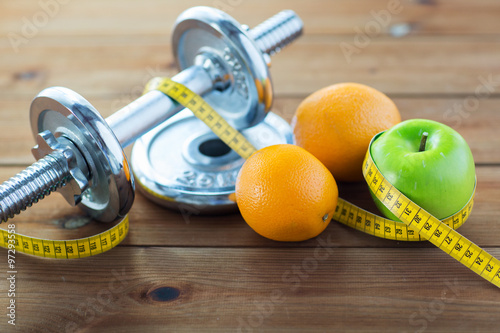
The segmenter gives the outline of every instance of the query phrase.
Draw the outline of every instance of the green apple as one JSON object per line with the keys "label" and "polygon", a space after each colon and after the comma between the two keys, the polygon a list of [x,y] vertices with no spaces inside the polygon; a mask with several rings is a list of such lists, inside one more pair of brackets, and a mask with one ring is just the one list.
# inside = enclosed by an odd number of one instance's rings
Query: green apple
{"label": "green apple", "polygon": [[[456,213],[465,206],[473,192],[475,184],[475,165],[471,151],[467,143],[460,134],[448,126],[434,121],[421,119],[413,119],[402,122],[380,135],[371,145],[371,153],[374,162],[384,177],[401,192],[418,205],[439,219],[444,219]],[[388,218],[399,221],[376,197],[371,193],[380,211]]]}

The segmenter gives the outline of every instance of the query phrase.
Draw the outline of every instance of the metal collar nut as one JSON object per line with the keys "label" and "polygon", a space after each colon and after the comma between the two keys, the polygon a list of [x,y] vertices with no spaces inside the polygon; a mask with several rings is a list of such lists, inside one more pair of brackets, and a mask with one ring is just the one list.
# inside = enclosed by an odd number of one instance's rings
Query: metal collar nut
{"label": "metal collar nut", "polygon": [[50,154],[50,156],[56,160],[62,171],[68,173],[68,177],[65,186],[59,188],[57,191],[62,194],[68,203],[74,206],[80,203],[82,199],[82,195],[89,186],[89,172],[84,158],[74,144],[68,139],[63,137],[55,138],[53,134],[49,131],[43,131],[37,135],[36,140],[37,144],[32,150],[34,157],[38,160]]}

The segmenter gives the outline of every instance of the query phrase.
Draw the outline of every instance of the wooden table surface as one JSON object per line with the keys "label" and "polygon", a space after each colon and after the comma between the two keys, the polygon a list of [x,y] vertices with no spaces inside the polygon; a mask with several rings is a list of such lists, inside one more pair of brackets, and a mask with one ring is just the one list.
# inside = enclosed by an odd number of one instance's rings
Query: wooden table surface
{"label": "wooden table surface", "polygon": [[[131,1],[0,0],[0,179],[5,180],[33,162],[30,150],[34,144],[29,123],[29,105],[34,96],[44,88],[57,85],[69,87],[86,97],[105,117],[137,97],[150,76],[173,76],[176,72],[169,42],[174,19],[185,9],[199,4],[221,7],[240,21],[252,26],[282,9],[293,9],[304,19],[306,35],[273,59],[272,72],[276,96],[273,111],[290,121],[299,102],[311,92],[333,83],[351,81],[371,85],[392,97],[405,118],[428,118],[448,124],[464,136],[472,150],[477,166],[477,196],[472,216],[459,232],[500,258],[500,244],[500,2],[493,0],[365,0],[302,0]],[[369,332],[497,332],[500,328],[500,291],[428,243],[409,243],[378,239],[333,222],[318,238],[299,243],[279,243],[264,239],[251,230],[238,214],[208,217],[166,210],[148,201],[139,192],[130,214],[130,233],[123,243],[105,254],[78,260],[53,260],[18,254],[16,260],[16,329],[7,323],[7,250],[0,250],[0,331],[39,332]],[[17,232],[49,238],[79,238],[105,230],[106,226],[85,218],[77,208],[72,208],[56,193],[14,219]],[[339,184],[341,196],[373,210],[365,184]]]}

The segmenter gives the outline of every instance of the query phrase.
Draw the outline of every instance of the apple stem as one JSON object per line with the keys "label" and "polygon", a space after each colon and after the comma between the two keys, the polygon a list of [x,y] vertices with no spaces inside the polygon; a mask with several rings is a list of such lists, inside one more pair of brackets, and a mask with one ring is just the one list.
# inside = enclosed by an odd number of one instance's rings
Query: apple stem
{"label": "apple stem", "polygon": [[419,149],[419,152],[421,152],[425,151],[425,148],[428,136],[429,135],[428,132],[424,132],[422,135]]}

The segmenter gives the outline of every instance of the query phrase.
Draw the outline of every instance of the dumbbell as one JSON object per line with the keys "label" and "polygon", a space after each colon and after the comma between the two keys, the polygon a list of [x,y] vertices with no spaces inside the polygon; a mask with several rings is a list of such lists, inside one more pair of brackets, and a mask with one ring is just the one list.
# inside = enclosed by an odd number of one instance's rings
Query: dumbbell
{"label": "dumbbell", "polygon": [[[0,220],[5,221],[29,207],[55,190],[61,193],[71,205],[77,205],[93,218],[105,222],[113,221],[126,215],[133,203],[135,187],[134,177],[123,149],[158,125],[173,119],[183,108],[176,102],[159,91],[150,91],[104,120],[99,113],[88,101],[72,90],[61,87],[51,87],[40,92],[31,104],[30,113],[32,131],[37,144],[32,150],[37,162],[0,185]],[[250,31],[221,10],[207,7],[194,7],[181,14],[176,22],[173,34],[173,49],[175,58],[181,71],[172,80],[183,84],[206,99],[231,125],[241,130],[259,127],[271,107],[273,94],[268,68],[270,57],[299,36],[303,25],[299,17],[291,11],[283,11]],[[172,143],[166,143],[165,150],[172,148]]]}

